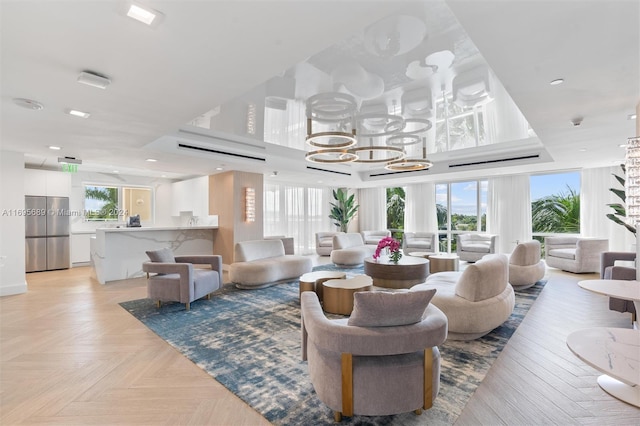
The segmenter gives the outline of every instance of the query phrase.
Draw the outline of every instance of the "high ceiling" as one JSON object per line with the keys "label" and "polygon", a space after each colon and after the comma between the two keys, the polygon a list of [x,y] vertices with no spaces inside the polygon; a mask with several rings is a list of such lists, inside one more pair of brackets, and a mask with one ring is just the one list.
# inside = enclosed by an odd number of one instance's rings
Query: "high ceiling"
{"label": "high ceiling", "polygon": [[[366,186],[379,184],[381,180],[400,183],[418,180],[451,179],[497,174],[607,166],[621,162],[625,151],[618,146],[636,133],[635,120],[629,119],[640,99],[640,4],[636,1],[426,1],[419,2],[317,1],[152,1],[140,2],[165,14],[160,24],[151,28],[125,17],[127,1],[94,1],[1,2],[1,149],[22,152],[29,167],[58,168],[57,156],[72,156],[84,161],[80,169],[182,179],[232,169],[269,174],[277,169],[279,179],[298,182]],[[302,147],[266,144],[261,136],[247,134],[247,104],[258,105],[258,128],[262,131],[265,96],[284,88],[292,99],[303,101],[314,92],[338,90],[356,95],[362,106],[402,104],[405,93],[451,85],[452,77],[478,65],[490,68],[531,127],[533,137],[469,149],[429,154],[435,165],[430,171],[388,175],[381,166],[321,166],[324,171],[308,170]],[[76,83],[76,78],[85,69],[108,76],[113,81],[105,91]],[[395,18],[402,37],[382,45],[374,32]],[[29,98],[45,106],[36,112],[16,105],[13,98]],[[85,120],[64,113],[71,108],[92,113]],[[455,58],[450,68],[443,67],[443,53],[449,50]],[[178,143],[207,148],[209,152],[180,149]],[[208,117],[211,129],[189,125]],[[453,169],[452,163],[486,163]],[[435,72],[427,66],[429,59],[441,65]],[[563,77],[564,83],[554,87],[548,82]],[[487,163],[517,157],[529,159]],[[60,151],[49,150],[50,145],[63,147]]]}

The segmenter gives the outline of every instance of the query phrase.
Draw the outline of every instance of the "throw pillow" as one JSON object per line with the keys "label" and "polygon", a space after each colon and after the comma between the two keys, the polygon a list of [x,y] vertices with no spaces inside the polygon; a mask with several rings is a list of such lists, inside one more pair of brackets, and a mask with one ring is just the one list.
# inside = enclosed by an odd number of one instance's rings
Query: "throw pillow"
{"label": "throw pillow", "polygon": [[413,324],[421,321],[429,303],[436,292],[436,289],[430,289],[407,292],[388,292],[382,291],[356,292],[354,295],[354,308],[348,322],[351,326],[373,327],[396,326]]}
{"label": "throw pillow", "polygon": [[147,255],[152,262],[171,263],[175,263],[175,259],[174,254],[171,249],[167,247],[159,250],[151,251],[146,251]]}

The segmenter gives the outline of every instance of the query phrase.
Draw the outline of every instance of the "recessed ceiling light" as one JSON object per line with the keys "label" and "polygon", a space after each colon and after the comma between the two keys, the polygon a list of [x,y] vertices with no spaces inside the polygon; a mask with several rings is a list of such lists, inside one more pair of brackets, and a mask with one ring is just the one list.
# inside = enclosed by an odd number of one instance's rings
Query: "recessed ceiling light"
{"label": "recessed ceiling light", "polygon": [[90,117],[90,113],[85,112],[71,109],[66,112],[71,115],[83,118],[87,118]]}
{"label": "recessed ceiling light", "polygon": [[630,120],[633,120],[637,118],[637,114],[629,114],[627,118]]}
{"label": "recessed ceiling light", "polygon": [[13,101],[16,105],[27,109],[34,110],[41,110],[45,107],[42,104],[34,100],[23,98],[14,98]]}
{"label": "recessed ceiling light", "polygon": [[549,84],[552,85],[558,85],[563,83],[565,79],[559,78],[558,79],[551,80]]}
{"label": "recessed ceiling light", "polygon": [[77,79],[78,82],[83,84],[102,89],[106,89],[106,88],[111,82],[111,80],[105,76],[89,71],[84,71],[80,73]]}
{"label": "recessed ceiling light", "polygon": [[48,148],[52,150],[59,150],[62,148],[58,146],[49,146]]}
{"label": "recessed ceiling light", "polygon": [[619,144],[618,146],[621,148],[625,148],[629,145],[625,144]]}
{"label": "recessed ceiling light", "polygon": [[129,17],[145,24],[149,26],[156,26],[162,18],[163,14],[159,11],[136,4],[130,4],[126,14]]}
{"label": "recessed ceiling light", "polygon": [[219,171],[224,170],[223,167],[216,167],[215,171],[216,170]]}
{"label": "recessed ceiling light", "polygon": [[117,170],[113,170],[113,173],[117,173],[116,174],[120,172]]}
{"label": "recessed ceiling light", "polygon": [[585,152],[588,150],[585,148],[580,148],[579,151],[581,152]]}
{"label": "recessed ceiling light", "polygon": [[163,174],[164,175],[161,175],[162,178],[166,178],[167,176]]}
{"label": "recessed ceiling light", "polygon": [[158,160],[151,158],[147,158],[146,161],[149,162],[155,162]]}

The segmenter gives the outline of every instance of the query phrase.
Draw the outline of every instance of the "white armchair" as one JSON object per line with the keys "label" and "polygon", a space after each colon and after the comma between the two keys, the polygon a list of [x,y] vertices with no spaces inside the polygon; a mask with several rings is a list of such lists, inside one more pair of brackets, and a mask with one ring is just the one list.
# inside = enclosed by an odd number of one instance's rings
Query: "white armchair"
{"label": "white armchair", "polygon": [[329,256],[333,248],[333,236],[340,234],[344,234],[344,232],[318,232],[315,234],[316,240],[316,251],[318,255],[323,256]]}
{"label": "white armchair", "polygon": [[577,273],[600,273],[600,262],[602,253],[608,251],[608,239],[594,238],[586,238],[571,236],[565,236],[561,237],[545,237],[545,260],[547,265],[570,272]]}
{"label": "white armchair", "polygon": [[367,231],[361,231],[362,238],[365,245],[377,247],[379,241],[386,237],[391,237],[391,231],[387,230],[369,230]]}
{"label": "white armchair", "polygon": [[435,233],[427,232],[405,232],[403,240],[403,251],[408,254],[409,252],[416,251],[438,253],[437,236]]}
{"label": "white armchair", "polygon": [[488,254],[495,254],[498,242],[498,235],[482,234],[457,234],[457,244],[456,252],[460,259],[469,262],[475,262],[479,260],[484,256]]}

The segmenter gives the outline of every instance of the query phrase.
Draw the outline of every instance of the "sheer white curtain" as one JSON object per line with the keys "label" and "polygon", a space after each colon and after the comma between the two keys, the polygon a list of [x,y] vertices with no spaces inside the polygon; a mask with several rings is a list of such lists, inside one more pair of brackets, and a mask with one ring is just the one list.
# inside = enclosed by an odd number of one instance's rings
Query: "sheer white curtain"
{"label": "sheer white curtain", "polygon": [[431,182],[408,185],[405,189],[405,206],[404,229],[409,232],[438,232],[436,205],[435,183]]}
{"label": "sheer white curtain", "polygon": [[386,188],[377,187],[375,188],[363,188],[358,190],[358,201],[359,205],[358,214],[358,223],[360,231],[373,230],[382,230],[387,229],[386,202]]}
{"label": "sheer white curtain", "polygon": [[529,175],[518,175],[516,176],[503,176],[488,179],[487,210],[487,233],[499,235],[499,253],[511,253],[516,245],[516,241],[527,241],[532,239],[532,229],[530,183]]}
{"label": "sheer white curtain", "polygon": [[631,243],[635,243],[635,236],[623,226],[615,223],[605,216],[615,211],[606,204],[623,203],[620,199],[608,189],[611,188],[624,189],[612,174],[624,177],[622,170],[619,166],[587,169],[583,169],[581,173],[580,216],[580,227],[581,235],[588,237],[609,238],[609,249],[613,251],[631,251]]}
{"label": "sheer white curtain", "polygon": [[331,191],[327,188],[322,188],[295,186],[278,183],[264,183],[264,230],[265,236],[282,235],[294,238],[294,247],[297,254],[310,254],[315,252],[315,233],[335,229],[328,218],[331,198]]}

